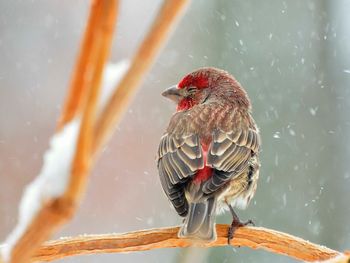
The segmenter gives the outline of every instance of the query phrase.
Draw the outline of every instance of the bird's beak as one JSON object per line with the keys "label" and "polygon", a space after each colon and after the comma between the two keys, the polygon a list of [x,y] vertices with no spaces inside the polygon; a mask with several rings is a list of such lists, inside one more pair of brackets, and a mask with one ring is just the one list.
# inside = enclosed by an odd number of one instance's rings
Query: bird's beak
{"label": "bird's beak", "polygon": [[177,85],[175,85],[171,87],[162,92],[162,96],[163,96],[177,103],[178,102],[183,98],[183,91],[182,89],[178,89]]}

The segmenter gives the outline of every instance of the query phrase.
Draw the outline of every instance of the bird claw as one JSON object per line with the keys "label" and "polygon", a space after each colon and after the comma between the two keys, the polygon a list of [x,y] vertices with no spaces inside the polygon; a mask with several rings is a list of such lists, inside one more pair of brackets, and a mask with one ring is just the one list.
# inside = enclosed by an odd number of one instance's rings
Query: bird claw
{"label": "bird claw", "polygon": [[245,222],[243,222],[243,226],[245,226],[250,225],[255,226],[255,223],[250,219]]}
{"label": "bird claw", "polygon": [[245,222],[242,222],[238,220],[233,220],[229,228],[228,229],[228,245],[232,244],[231,243],[232,238],[233,240],[234,232],[235,232],[237,228],[242,227],[249,225],[255,226],[254,222],[250,219]]}

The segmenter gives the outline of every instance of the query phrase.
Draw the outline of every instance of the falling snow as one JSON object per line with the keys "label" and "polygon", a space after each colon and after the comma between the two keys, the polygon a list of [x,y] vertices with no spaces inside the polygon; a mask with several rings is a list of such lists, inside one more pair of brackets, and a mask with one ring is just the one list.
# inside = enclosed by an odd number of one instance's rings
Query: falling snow
{"label": "falling snow", "polygon": [[313,107],[315,108],[310,107],[309,110],[310,114],[313,116],[315,116],[318,110],[318,107]]}
{"label": "falling snow", "polygon": [[273,134],[273,138],[278,139],[280,138],[280,132],[276,132]]}
{"label": "falling snow", "polygon": [[292,136],[295,136],[296,134],[294,130],[290,128],[289,130],[289,134]]}

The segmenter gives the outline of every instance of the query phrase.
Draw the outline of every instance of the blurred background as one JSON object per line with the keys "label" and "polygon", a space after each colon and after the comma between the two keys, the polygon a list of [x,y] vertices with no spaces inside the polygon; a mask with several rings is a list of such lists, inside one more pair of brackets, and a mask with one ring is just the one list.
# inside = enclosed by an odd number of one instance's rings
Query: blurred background
{"label": "blurred background", "polygon": [[[203,66],[213,66],[225,69],[234,75],[247,90],[253,104],[253,115],[261,130],[263,143],[262,162],[259,185],[255,198],[246,211],[238,211],[241,219],[253,219],[257,226],[263,226],[286,232],[340,251],[350,249],[349,200],[350,168],[350,114],[350,1],[341,0],[235,1],[221,0],[215,1],[195,0],[190,6],[143,84],[111,141],[102,154],[90,178],[85,198],[73,221],[64,227],[55,237],[83,234],[121,232],[179,224],[181,220],[170,206],[161,189],[155,163],[155,155],[159,140],[175,107],[159,95],[162,90],[179,81],[186,73]],[[38,173],[42,164],[42,156],[54,131],[68,84],[87,16],[90,1],[40,1],[0,0],[0,240],[4,240],[16,222],[18,205],[23,189]],[[286,257],[248,248],[221,247],[208,249],[165,249],[127,254],[82,256],[58,261],[60,262],[297,262]],[[125,0],[121,2],[120,16],[111,57],[112,62],[130,58],[145,34],[162,1],[158,0],[147,1]],[[219,223],[231,223],[231,217],[227,214],[217,218]]]}

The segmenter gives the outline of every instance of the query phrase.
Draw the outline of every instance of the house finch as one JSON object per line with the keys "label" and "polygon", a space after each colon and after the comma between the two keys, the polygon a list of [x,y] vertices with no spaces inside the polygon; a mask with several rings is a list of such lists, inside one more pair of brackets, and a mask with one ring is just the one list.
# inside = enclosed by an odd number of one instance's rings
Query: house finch
{"label": "house finch", "polygon": [[193,238],[211,241],[216,240],[215,219],[217,212],[229,209],[233,217],[228,233],[228,244],[236,228],[253,222],[251,221],[241,222],[232,207],[245,208],[252,198],[256,190],[260,164],[258,156],[260,147],[259,131],[251,115],[251,105],[247,94],[234,77],[222,70],[214,68],[201,68],[189,74],[181,80],[179,84],[164,91],[162,95],[177,103],[177,112],[172,116],[166,132],[161,139],[157,156],[157,162],[161,184],[165,193],[180,216],[185,218],[178,234],[179,237]]}

